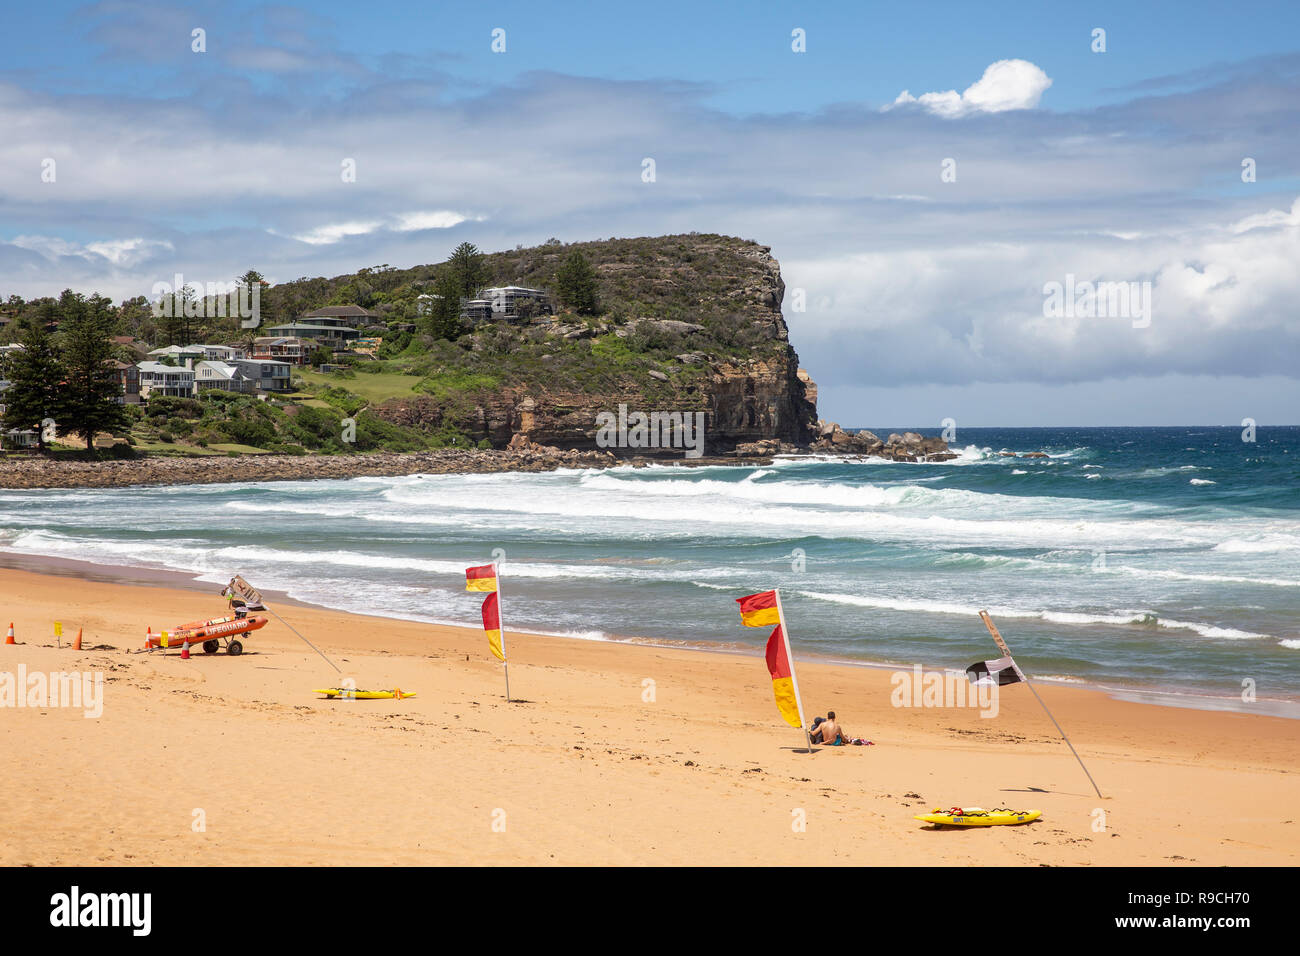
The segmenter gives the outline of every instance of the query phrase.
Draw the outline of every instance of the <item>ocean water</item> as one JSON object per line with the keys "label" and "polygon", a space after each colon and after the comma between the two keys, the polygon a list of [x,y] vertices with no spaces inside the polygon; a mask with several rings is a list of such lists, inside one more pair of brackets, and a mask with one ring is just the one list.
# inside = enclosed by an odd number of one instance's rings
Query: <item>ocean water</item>
{"label": "ocean water", "polygon": [[[241,572],[252,584],[320,605],[424,621],[477,625],[480,597],[463,591],[463,569],[504,551],[503,606],[507,630],[597,639],[643,638],[673,644],[762,647],[767,631],[741,627],[734,598],[780,586],[795,652],[840,660],[959,667],[998,655],[976,612],[988,608],[1025,671],[1036,678],[1236,699],[1248,678],[1261,699],[1300,702],[1300,427],[1261,427],[1252,444],[1235,428],[1182,428],[963,429],[957,435],[958,460],[938,464],[784,458],[767,467],[625,468],[534,474],[435,476],[94,490],[0,491],[0,550],[189,572],[216,585]],[[1048,452],[1051,459],[1004,458],[1003,450]]]}

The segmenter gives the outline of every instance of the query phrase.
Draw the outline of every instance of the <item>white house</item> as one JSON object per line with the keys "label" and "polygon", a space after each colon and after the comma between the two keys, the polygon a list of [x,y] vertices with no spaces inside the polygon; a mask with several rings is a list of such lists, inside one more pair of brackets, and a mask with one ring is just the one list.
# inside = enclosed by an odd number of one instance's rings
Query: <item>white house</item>
{"label": "white house", "polygon": [[208,357],[205,353],[205,346],[199,345],[189,346],[170,346],[157,348],[149,351],[148,354],[153,361],[161,362],[169,358],[175,361],[177,365],[185,365],[186,360],[195,361],[201,361]]}
{"label": "white house", "polygon": [[527,300],[536,303],[541,313],[551,313],[550,297],[544,290],[513,286],[487,288],[480,292],[479,297],[462,302],[462,317],[477,321],[493,319],[512,319],[519,316],[519,304]]}
{"label": "white house", "polygon": [[244,358],[246,354],[244,350],[235,346],[217,345],[202,345],[205,360],[209,361],[230,362],[236,359]]}
{"label": "white house", "polygon": [[153,393],[177,397],[191,397],[194,391],[195,371],[191,368],[166,365],[159,362],[148,361],[137,364],[140,371],[140,397],[145,400]]}

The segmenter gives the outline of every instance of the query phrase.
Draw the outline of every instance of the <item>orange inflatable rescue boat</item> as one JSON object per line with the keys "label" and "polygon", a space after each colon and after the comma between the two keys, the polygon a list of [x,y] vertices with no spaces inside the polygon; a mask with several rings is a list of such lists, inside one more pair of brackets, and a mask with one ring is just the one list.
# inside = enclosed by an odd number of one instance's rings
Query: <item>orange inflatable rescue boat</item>
{"label": "orange inflatable rescue boat", "polygon": [[[193,622],[175,627],[167,633],[167,647],[180,647],[187,641],[192,645],[201,643],[205,654],[215,654],[224,642],[228,654],[236,656],[242,653],[243,647],[239,637],[264,627],[269,621],[268,617],[235,615],[204,621]],[[146,641],[146,650],[164,647],[162,634],[152,635]]]}

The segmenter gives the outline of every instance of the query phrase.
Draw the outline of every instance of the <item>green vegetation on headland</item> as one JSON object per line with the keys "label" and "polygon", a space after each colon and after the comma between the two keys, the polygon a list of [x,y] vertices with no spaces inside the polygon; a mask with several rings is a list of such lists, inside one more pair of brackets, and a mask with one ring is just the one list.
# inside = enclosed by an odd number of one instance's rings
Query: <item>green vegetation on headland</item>
{"label": "green vegetation on headland", "polygon": [[[3,428],[39,430],[42,420],[55,419],[60,442],[73,433],[87,446],[115,435],[118,444],[100,456],[237,454],[259,452],[342,454],[505,445],[511,434],[491,425],[524,397],[570,409],[610,406],[629,397],[647,408],[704,409],[710,372],[717,364],[773,358],[789,352],[779,312],[782,285],[767,249],[748,241],[714,235],[688,235],[564,244],[555,239],[536,247],[486,255],[463,243],[446,262],[400,270],[384,264],[330,279],[309,277],[260,288],[261,329],[285,323],[328,305],[359,305],[377,317],[366,334],[383,340],[370,354],[315,352],[312,362],[345,366],[336,372],[294,367],[290,392],[255,396],[207,388],[193,398],[152,396],[137,406],[113,401],[117,381],[104,370],[114,361],[133,364],[142,358],[139,346],[221,344],[248,347],[261,331],[243,328],[239,317],[207,308],[190,318],[162,315],[142,296],[113,305],[98,295],[25,300],[13,295],[0,309],[0,345],[17,341],[25,347],[4,357],[0,375],[13,383],[0,399],[7,406]],[[525,301],[516,314],[472,324],[461,313],[462,302],[486,287],[511,285],[543,289],[550,308]],[[260,283],[261,275],[252,269],[239,279]]]}

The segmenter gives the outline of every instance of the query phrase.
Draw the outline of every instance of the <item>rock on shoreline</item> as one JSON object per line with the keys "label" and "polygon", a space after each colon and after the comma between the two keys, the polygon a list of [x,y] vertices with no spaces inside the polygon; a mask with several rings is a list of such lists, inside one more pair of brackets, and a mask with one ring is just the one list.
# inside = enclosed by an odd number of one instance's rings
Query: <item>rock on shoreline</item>
{"label": "rock on shoreline", "polygon": [[950,450],[948,443],[942,437],[926,437],[914,432],[907,432],[901,435],[893,433],[885,440],[866,430],[848,434],[835,422],[818,421],[818,436],[812,446],[812,451],[842,454],[856,454],[898,461],[920,462],[941,462],[954,459],[959,456]]}

